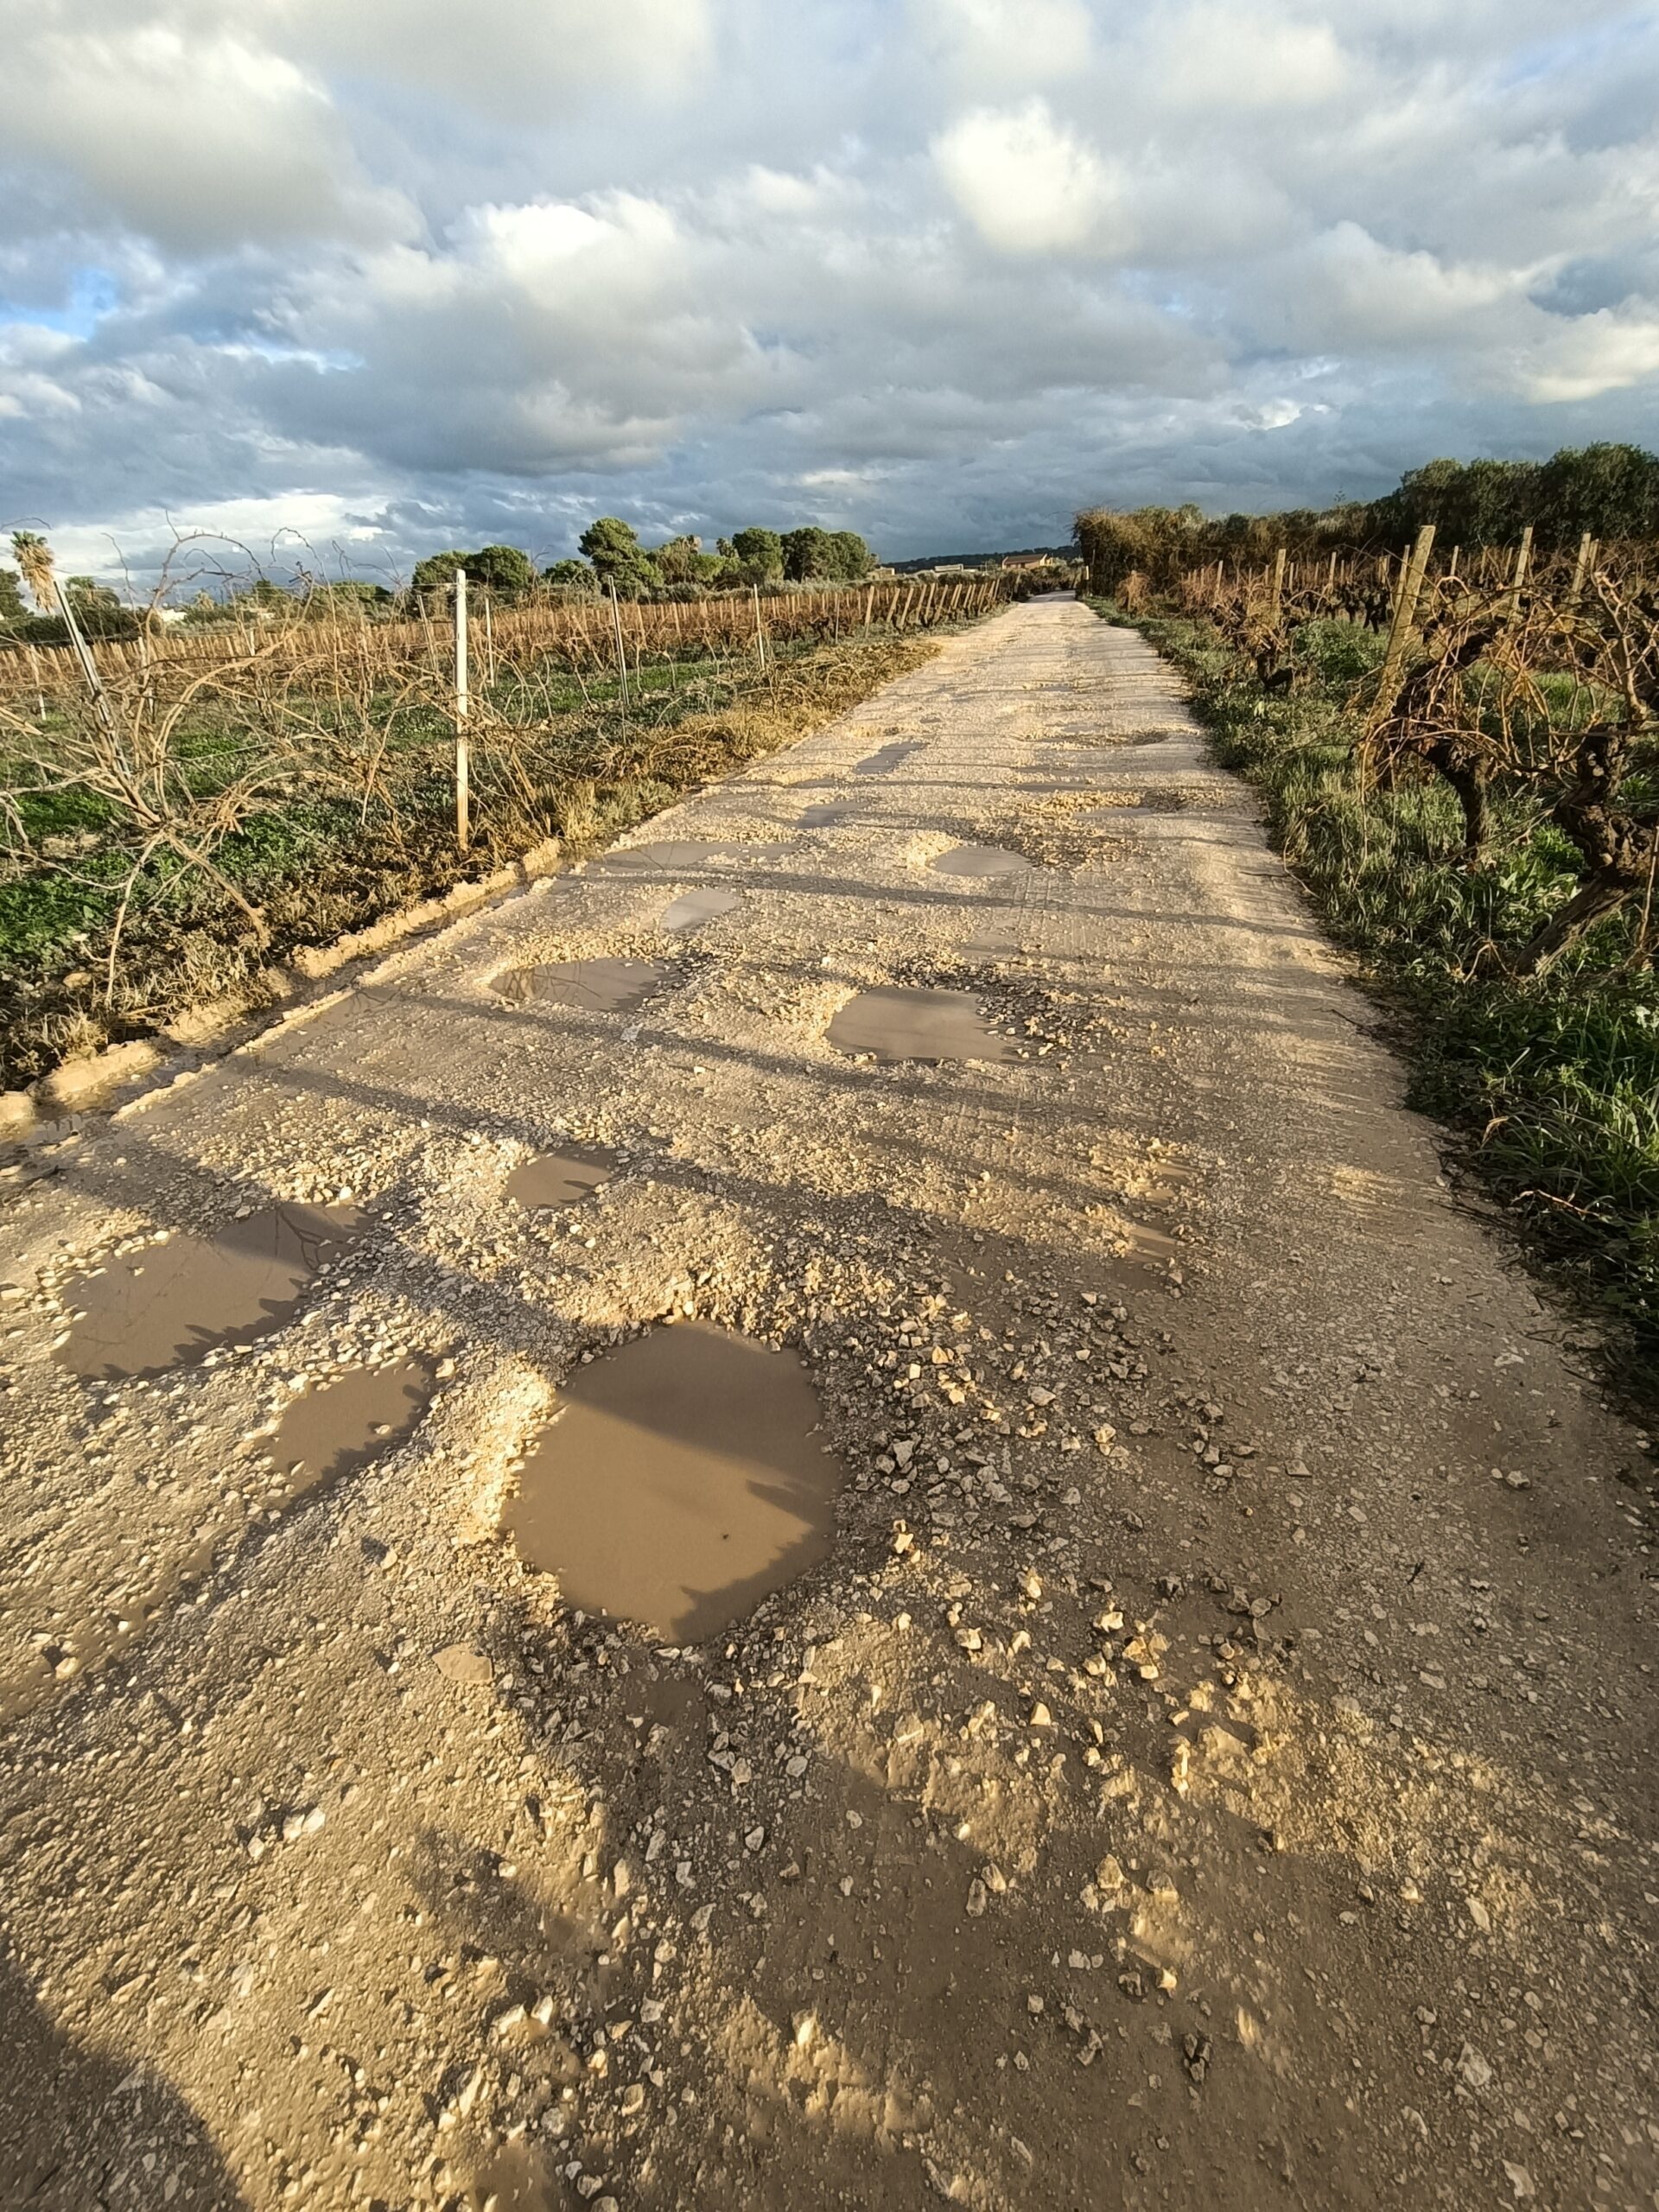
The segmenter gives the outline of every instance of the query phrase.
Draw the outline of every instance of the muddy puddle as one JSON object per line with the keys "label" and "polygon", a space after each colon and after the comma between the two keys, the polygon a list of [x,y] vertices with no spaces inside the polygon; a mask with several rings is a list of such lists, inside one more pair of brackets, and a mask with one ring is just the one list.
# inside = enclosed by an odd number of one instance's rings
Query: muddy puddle
{"label": "muddy puddle", "polygon": [[360,1469],[411,1435],[425,1413],[435,1384],[435,1370],[429,1362],[413,1358],[382,1367],[355,1370],[330,1380],[292,1402],[282,1416],[267,1449],[272,1463],[289,1478],[291,1492],[296,1496]]}
{"label": "muddy puddle", "polygon": [[957,877],[981,879],[1016,875],[1032,872],[1033,863],[1020,854],[1001,848],[976,844],[963,844],[936,857],[929,863],[933,871]]}
{"label": "muddy puddle", "polygon": [[880,748],[874,753],[855,764],[854,772],[860,775],[871,775],[888,772],[918,748],[916,741],[895,741]]}
{"label": "muddy puddle", "polygon": [[104,1270],[72,1286],[66,1299],[74,1318],[59,1356],[74,1372],[89,1380],[118,1380],[155,1376],[197,1363],[215,1347],[248,1342],[278,1327],[296,1312],[306,1286],[321,1266],[363,1232],[368,1217],[355,1208],[292,1205],[261,1208],[229,1224],[211,1240],[184,1233],[109,1263]]}
{"label": "muddy puddle", "polygon": [[1021,950],[1020,942],[1013,933],[987,928],[963,942],[961,950],[969,957],[996,960],[1012,957]]}
{"label": "muddy puddle", "polygon": [[594,1012],[625,1012],[641,1005],[662,987],[668,972],[656,963],[603,957],[569,963],[544,963],[509,970],[494,978],[492,988],[510,1004],[523,1005],[536,1001],[563,1004]]}
{"label": "muddy puddle", "polygon": [[711,887],[690,892],[671,901],[659,918],[659,927],[666,933],[676,934],[695,931],[711,920],[737,909],[741,902],[738,892]]}
{"label": "muddy puddle", "polygon": [[613,1180],[620,1166],[615,1154],[597,1146],[578,1146],[525,1161],[511,1173],[503,1185],[503,1195],[531,1211],[574,1205]]}
{"label": "muddy puddle", "polygon": [[789,848],[785,844],[741,841],[715,843],[685,841],[660,841],[632,847],[612,849],[596,866],[601,870],[674,872],[719,863],[782,858]]}
{"label": "muddy puddle", "polygon": [[833,1537],[836,1498],[845,1476],[839,1459],[821,1450],[819,1402],[798,1359],[704,1322],[661,1326],[574,1374],[556,1415],[526,1462],[503,1522],[527,1563],[558,1575],[565,1601],[585,1611],[643,1623],[673,1643],[697,1643],[748,1613],[760,1600],[827,1555]]}
{"label": "muddy puddle", "polygon": [[827,801],[814,804],[804,810],[799,818],[801,827],[808,829],[832,827],[855,817],[858,810],[855,803],[849,801]]}
{"label": "muddy puddle", "polygon": [[861,991],[838,1010],[826,1033],[829,1043],[848,1054],[873,1054],[880,1060],[1008,1062],[1014,1058],[1012,1045],[985,1020],[972,994],[940,988],[893,987]]}

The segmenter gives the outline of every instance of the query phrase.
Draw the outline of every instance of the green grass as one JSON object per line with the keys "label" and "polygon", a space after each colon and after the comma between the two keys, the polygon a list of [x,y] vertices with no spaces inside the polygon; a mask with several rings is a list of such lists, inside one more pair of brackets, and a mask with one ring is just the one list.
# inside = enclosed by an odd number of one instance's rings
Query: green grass
{"label": "green grass", "polygon": [[[1252,670],[1208,622],[1160,613],[1133,624],[1185,673],[1219,760],[1244,775],[1262,794],[1272,835],[1333,937],[1353,955],[1367,982],[1387,1001],[1413,1062],[1412,1103],[1456,1129],[1466,1155],[1525,1239],[1615,1325],[1620,1380],[1647,1403],[1659,1398],[1659,974],[1631,963],[1633,920],[1615,917],[1589,936],[1544,977],[1515,978],[1503,966],[1578,882],[1577,855],[1530,799],[1510,793],[1494,801],[1491,849],[1478,868],[1461,866],[1461,818],[1452,792],[1436,779],[1363,790],[1354,768],[1357,726],[1346,697],[1381,655],[1382,639],[1347,622],[1313,623],[1297,634],[1304,685],[1287,699],[1264,696]],[[1126,620],[1109,602],[1094,602],[1104,620]]]}

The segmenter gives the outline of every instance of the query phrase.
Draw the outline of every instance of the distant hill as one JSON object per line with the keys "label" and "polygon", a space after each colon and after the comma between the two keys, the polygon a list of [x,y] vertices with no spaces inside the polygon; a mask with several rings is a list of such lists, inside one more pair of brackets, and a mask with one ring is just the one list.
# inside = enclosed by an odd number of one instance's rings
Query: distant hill
{"label": "distant hill", "polygon": [[1014,554],[1045,555],[1070,561],[1077,559],[1076,546],[1070,544],[967,553],[947,553],[885,563],[897,573],[909,573],[937,567],[958,566],[968,568],[995,567]]}

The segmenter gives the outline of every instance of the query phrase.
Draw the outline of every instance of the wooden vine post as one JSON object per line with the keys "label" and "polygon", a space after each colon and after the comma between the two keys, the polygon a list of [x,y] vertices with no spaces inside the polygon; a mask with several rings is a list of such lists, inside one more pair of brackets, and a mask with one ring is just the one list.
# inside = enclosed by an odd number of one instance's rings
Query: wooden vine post
{"label": "wooden vine post", "polygon": [[1523,528],[1516,552],[1510,584],[1509,619],[1512,622],[1518,620],[1521,610],[1521,594],[1528,574],[1534,535],[1533,526],[1529,524]]}
{"label": "wooden vine post", "polygon": [[1576,602],[1581,594],[1592,561],[1593,544],[1592,534],[1586,530],[1582,535],[1578,550],[1570,590],[1570,601]]}
{"label": "wooden vine post", "polygon": [[1435,533],[1433,524],[1421,527],[1408,558],[1402,560],[1401,579],[1376,698],[1367,721],[1365,737],[1368,747],[1390,712],[1401,690],[1413,622],[1427,571]]}

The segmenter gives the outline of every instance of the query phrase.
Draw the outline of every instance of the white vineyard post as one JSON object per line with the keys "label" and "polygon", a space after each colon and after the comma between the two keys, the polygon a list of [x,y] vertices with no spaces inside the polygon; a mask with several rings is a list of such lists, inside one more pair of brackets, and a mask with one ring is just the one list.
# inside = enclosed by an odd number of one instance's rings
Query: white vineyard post
{"label": "white vineyard post", "polygon": [[469,688],[467,619],[467,581],[465,570],[458,568],[454,573],[454,716],[456,730],[455,782],[456,829],[458,846],[464,854],[469,848],[470,836],[469,747],[467,732]]}

